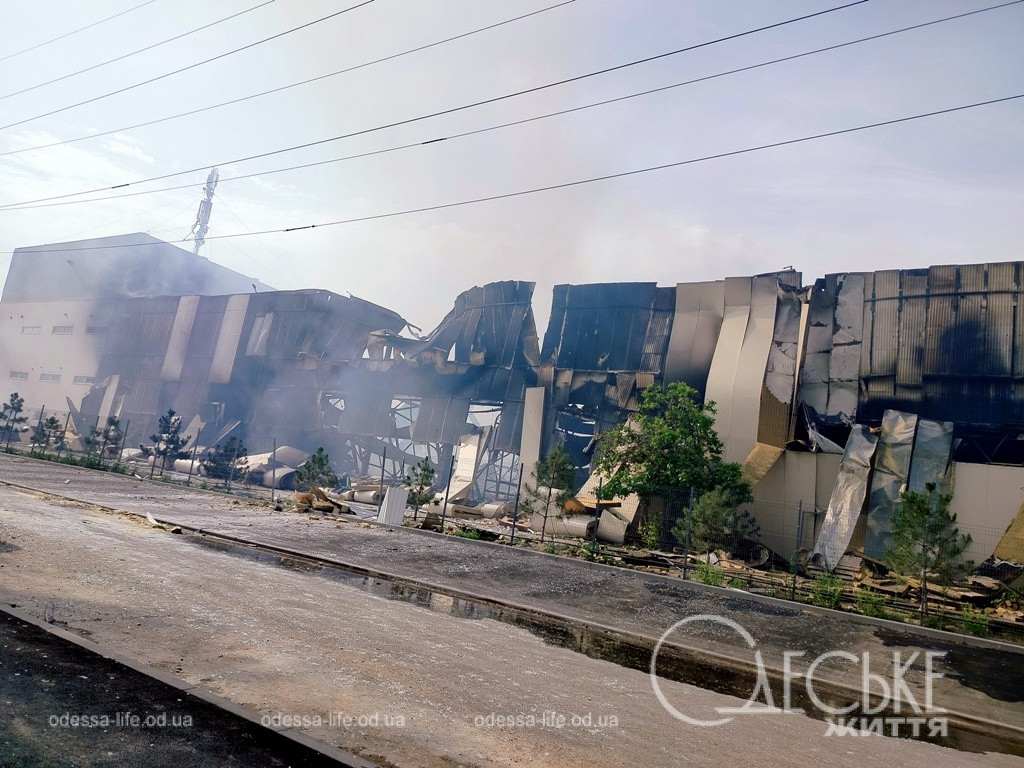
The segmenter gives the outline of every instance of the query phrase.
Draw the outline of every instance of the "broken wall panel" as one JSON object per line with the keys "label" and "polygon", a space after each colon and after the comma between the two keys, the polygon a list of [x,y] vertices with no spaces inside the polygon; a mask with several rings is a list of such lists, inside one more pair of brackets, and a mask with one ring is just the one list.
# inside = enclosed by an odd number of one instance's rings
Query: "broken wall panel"
{"label": "broken wall panel", "polygon": [[856,419],[859,389],[861,351],[863,344],[863,334],[865,282],[863,274],[851,273],[834,276],[834,283],[837,296],[834,304],[833,333],[829,366],[828,401],[825,413],[831,418],[850,423]]}
{"label": "broken wall panel", "polygon": [[835,305],[835,289],[828,285],[828,278],[819,278],[815,283],[810,293],[804,357],[800,386],[800,401],[820,414],[825,414],[829,399],[830,368],[832,352]]}
{"label": "broken wall panel", "polygon": [[209,378],[212,383],[226,383],[230,381],[245,319],[248,308],[249,298],[248,294],[228,296],[228,302],[223,315],[211,364]]}
{"label": "broken wall panel", "polygon": [[681,283],[677,285],[675,308],[665,366],[665,381],[684,381],[703,395],[705,391],[709,372],[722,323],[724,311],[724,280],[696,283]]}
{"label": "broken wall panel", "polygon": [[723,440],[731,433],[734,410],[733,405],[734,393],[744,339],[750,315],[752,282],[750,278],[736,277],[726,279],[724,289],[724,312],[721,330],[708,375],[705,402],[713,402],[717,405],[716,418],[716,430]]}
{"label": "broken wall panel", "polygon": [[953,422],[943,422],[926,419],[919,419],[913,449],[908,485],[908,490],[922,493],[927,491],[927,485],[933,484],[944,493],[946,478],[951,456],[954,426]]}
{"label": "broken wall panel", "polygon": [[726,441],[725,455],[729,460],[742,462],[756,442],[759,423],[761,397],[774,330],[779,291],[778,279],[775,275],[755,277],[752,283],[750,313],[741,349],[733,393],[731,426]]}
{"label": "broken wall panel", "polygon": [[907,484],[918,418],[916,414],[889,409],[883,415],[881,431],[871,484],[865,541],[865,554],[876,559],[883,559],[891,538],[892,518],[901,494]]}
{"label": "broken wall panel", "polygon": [[822,559],[825,567],[830,570],[836,566],[848,547],[867,498],[872,462],[879,440],[865,425],[853,425],[840,463],[837,477],[828,504],[826,514],[814,546],[813,555]]}
{"label": "broken wall panel", "polygon": [[200,296],[183,296],[179,298],[161,370],[161,378],[166,381],[179,381],[182,373],[192,330],[199,305]]}
{"label": "broken wall panel", "polygon": [[778,285],[778,298],[772,338],[767,361],[758,415],[757,441],[781,447],[789,440],[793,403],[795,395],[799,339],[802,310],[803,288],[798,284],[791,286],[780,281]]}

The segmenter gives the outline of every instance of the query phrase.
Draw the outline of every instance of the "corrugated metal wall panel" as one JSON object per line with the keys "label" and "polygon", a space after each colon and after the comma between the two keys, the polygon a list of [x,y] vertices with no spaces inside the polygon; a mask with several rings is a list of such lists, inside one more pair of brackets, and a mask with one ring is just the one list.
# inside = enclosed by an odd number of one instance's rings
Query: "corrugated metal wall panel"
{"label": "corrugated metal wall panel", "polygon": [[1014,296],[1012,292],[1016,291],[1017,282],[1016,277],[1017,265],[1013,263],[988,264],[988,289],[990,293],[988,298],[987,321],[985,328],[987,354],[993,375],[1008,376],[1012,374],[1013,364]]}
{"label": "corrugated metal wall panel", "polygon": [[895,374],[898,336],[898,316],[899,304],[897,300],[899,293],[899,272],[894,269],[875,273],[875,307],[872,346],[871,375],[891,375]]}
{"label": "corrugated metal wall panel", "polygon": [[899,334],[899,272],[895,270],[888,270],[875,273],[874,314],[872,332],[872,343],[870,375],[872,379],[871,388],[874,397],[893,397]]}
{"label": "corrugated metal wall panel", "polygon": [[866,273],[864,281],[864,298],[865,296],[863,319],[863,341],[861,349],[860,381],[870,373],[873,348],[874,316],[875,304],[873,300],[875,289],[875,273]]}
{"label": "corrugated metal wall panel", "polygon": [[899,315],[900,323],[896,380],[898,397],[919,400],[922,381],[927,307],[927,272],[906,271],[901,274],[901,303]]}
{"label": "corrugated metal wall panel", "polygon": [[955,329],[949,342],[944,344],[944,353],[949,365],[948,372],[960,375],[991,375],[991,369],[985,347],[986,304],[985,287],[985,265],[964,265],[959,268],[959,290],[962,294],[958,306],[954,305],[955,313]]}
{"label": "corrugated metal wall panel", "polygon": [[929,269],[928,284],[930,296],[926,329],[926,347],[924,369],[925,376],[943,373],[948,370],[948,364],[943,347],[943,341],[948,335],[954,324],[954,308],[956,300],[952,294],[957,290],[957,271],[955,266],[934,266]]}

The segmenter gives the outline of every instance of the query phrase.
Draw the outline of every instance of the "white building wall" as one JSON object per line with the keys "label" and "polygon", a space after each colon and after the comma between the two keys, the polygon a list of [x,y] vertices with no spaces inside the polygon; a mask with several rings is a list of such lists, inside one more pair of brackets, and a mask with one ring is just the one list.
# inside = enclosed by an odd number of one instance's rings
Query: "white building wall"
{"label": "white building wall", "polygon": [[47,413],[67,414],[67,397],[77,406],[93,385],[98,370],[101,346],[106,330],[94,317],[95,301],[63,301],[59,302],[0,303],[0,399],[5,401],[13,391],[25,398],[27,411],[35,418],[40,407],[46,406]]}

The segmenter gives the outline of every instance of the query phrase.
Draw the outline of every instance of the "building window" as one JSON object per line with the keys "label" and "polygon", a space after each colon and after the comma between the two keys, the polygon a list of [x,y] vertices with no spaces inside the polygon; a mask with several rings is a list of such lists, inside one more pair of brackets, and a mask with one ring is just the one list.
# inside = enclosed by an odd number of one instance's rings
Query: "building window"
{"label": "building window", "polygon": [[52,327],[52,335],[72,335],[73,331],[73,325],[56,325]]}
{"label": "building window", "polygon": [[40,334],[41,330],[41,326],[36,325],[34,326],[22,326],[21,331],[22,335],[36,335]]}
{"label": "building window", "polygon": [[39,379],[40,381],[45,382],[61,382],[61,374],[57,373],[41,373]]}
{"label": "building window", "polygon": [[102,326],[87,326],[86,331],[86,335],[97,335],[102,334],[106,332],[106,327]]}
{"label": "building window", "polygon": [[15,371],[11,370],[9,375],[10,379],[15,380],[23,381],[27,381],[29,377],[28,372],[20,371]]}
{"label": "building window", "polygon": [[93,376],[84,376],[80,375],[74,377],[73,382],[75,384],[94,384],[97,379]]}

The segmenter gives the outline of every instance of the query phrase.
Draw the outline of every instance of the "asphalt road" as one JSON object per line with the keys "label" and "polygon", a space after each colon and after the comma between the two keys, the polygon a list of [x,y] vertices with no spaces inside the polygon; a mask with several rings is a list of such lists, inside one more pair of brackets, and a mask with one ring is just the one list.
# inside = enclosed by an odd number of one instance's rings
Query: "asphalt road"
{"label": "asphalt road", "polygon": [[[0,488],[0,599],[214,693],[281,723],[295,724],[314,738],[384,764],[403,766],[643,766],[722,765],[752,760],[765,767],[826,764],[833,768],[872,766],[1024,766],[1024,760],[1004,755],[963,753],[919,742],[873,736],[825,736],[825,724],[800,715],[742,717],[717,728],[690,727],[671,718],[654,697],[648,675],[551,645],[529,632],[466,612],[456,601],[435,596],[422,604],[392,599],[316,573],[258,562],[197,544],[195,539],[148,528],[136,519]],[[661,687],[669,701],[698,717],[712,714],[714,706],[738,706],[739,699],[664,680]]]}
{"label": "asphalt road", "polygon": [[83,648],[38,627],[5,614],[0,614],[0,766],[7,768],[108,767],[157,768],[172,765],[176,768],[251,768],[338,768],[343,765],[274,732]]}
{"label": "asphalt road", "polygon": [[[61,494],[233,536],[282,547],[520,605],[655,639],[681,619],[700,614],[721,615],[736,621],[752,634],[767,663],[781,669],[786,652],[804,652],[793,664],[797,669],[825,652],[837,650],[857,655],[869,654],[873,672],[890,669],[894,653],[921,654],[905,680],[920,701],[925,695],[924,650],[947,654],[934,664],[942,678],[931,681],[936,706],[1024,728],[1024,649],[979,648],[926,636],[895,624],[865,623],[850,615],[781,601],[766,602],[736,590],[724,591],[670,577],[604,567],[576,559],[555,558],[534,552],[399,529],[333,521],[290,512],[276,513],[268,506],[169,485],[0,454],[0,478]],[[695,624],[673,632],[671,640],[747,660],[751,651],[737,633],[712,624]],[[818,669],[817,676],[861,687],[861,671],[856,665],[830,664]]]}

